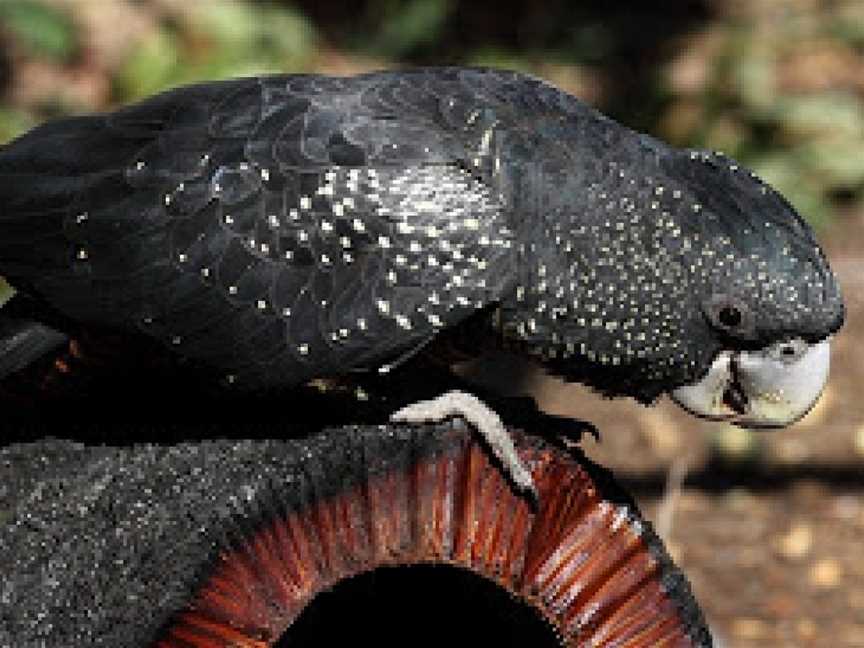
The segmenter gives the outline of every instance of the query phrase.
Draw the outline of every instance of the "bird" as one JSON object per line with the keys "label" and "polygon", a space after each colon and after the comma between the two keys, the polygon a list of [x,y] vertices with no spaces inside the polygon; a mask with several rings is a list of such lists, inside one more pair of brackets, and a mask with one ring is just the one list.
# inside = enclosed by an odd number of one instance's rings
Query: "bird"
{"label": "bird", "polygon": [[[133,334],[157,343],[166,354],[195,361],[236,390],[283,389],[335,375],[349,380],[386,373],[436,349],[436,343],[467,327],[478,345],[505,348],[540,364],[547,372],[611,397],[628,396],[648,405],[665,393],[694,415],[750,427],[782,427],[800,418],[815,404],[827,380],[830,343],[845,317],[842,292],[812,229],[784,197],[739,163],[719,152],[674,147],[630,129],[543,80],[510,70],[441,67],[375,72],[346,77],[290,73],[181,86],[107,113],[61,118],[36,127],[0,149],[0,272],[24,299],[34,328],[9,327],[23,344],[7,343],[10,368],[19,368],[28,348],[44,351],[46,332],[90,326]],[[519,489],[535,489],[497,412],[468,391],[451,390],[408,405],[392,414],[395,421],[416,422],[462,414],[476,426]]]}

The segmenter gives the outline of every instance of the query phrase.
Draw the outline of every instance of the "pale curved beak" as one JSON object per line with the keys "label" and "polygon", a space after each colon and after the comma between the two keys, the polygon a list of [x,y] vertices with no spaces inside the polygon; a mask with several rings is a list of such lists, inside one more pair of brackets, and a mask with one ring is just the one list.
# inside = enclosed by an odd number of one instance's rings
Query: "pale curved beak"
{"label": "pale curved beak", "polygon": [[784,427],[802,418],[817,402],[827,381],[830,362],[830,345],[828,339],[810,345],[802,340],[790,340],[756,351],[721,352],[714,361],[706,376],[697,383],[674,389],[670,396],[685,409],[700,417],[729,422],[742,427]]}

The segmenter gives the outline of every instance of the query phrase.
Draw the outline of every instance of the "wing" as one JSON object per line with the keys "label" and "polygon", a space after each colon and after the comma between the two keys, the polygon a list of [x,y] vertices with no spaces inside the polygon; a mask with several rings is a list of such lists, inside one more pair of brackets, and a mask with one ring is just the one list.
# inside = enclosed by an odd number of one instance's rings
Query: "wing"
{"label": "wing", "polygon": [[109,115],[65,120],[36,129],[0,151],[0,270],[17,285],[36,292],[58,309],[78,320],[141,330],[183,355],[206,362],[248,384],[293,384],[317,375],[379,366],[499,299],[514,284],[520,177],[513,160],[532,147],[532,129],[519,126],[534,113],[579,110],[582,105],[535,80],[508,73],[451,69],[375,74],[345,79],[313,76],[282,76],[206,84],[178,89]]}

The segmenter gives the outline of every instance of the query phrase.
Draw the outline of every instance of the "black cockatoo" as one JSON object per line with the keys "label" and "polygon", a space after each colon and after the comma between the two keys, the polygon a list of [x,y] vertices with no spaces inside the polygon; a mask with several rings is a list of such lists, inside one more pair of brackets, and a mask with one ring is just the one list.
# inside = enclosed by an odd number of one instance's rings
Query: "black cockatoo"
{"label": "black cockatoo", "polygon": [[[238,389],[294,386],[321,377],[384,369],[468,320],[502,344],[536,358],[551,372],[613,396],[628,395],[648,404],[664,392],[697,415],[753,426],[782,426],[802,416],[818,398],[828,374],[828,338],[841,326],[845,313],[838,285],[810,228],[784,198],[731,159],[712,152],[677,149],[618,124],[577,99],[535,78],[507,71],[444,68],[380,72],[345,78],[310,75],[283,75],[215,82],[177,88],[114,112],[56,120],[34,129],[0,149],[0,271],[10,283],[65,321],[139,332],[225,376]],[[519,485],[530,489],[532,481],[492,411],[472,409],[471,397],[458,393],[402,410],[396,418],[409,420],[467,410]],[[13,330],[17,338],[38,349],[45,329]]]}

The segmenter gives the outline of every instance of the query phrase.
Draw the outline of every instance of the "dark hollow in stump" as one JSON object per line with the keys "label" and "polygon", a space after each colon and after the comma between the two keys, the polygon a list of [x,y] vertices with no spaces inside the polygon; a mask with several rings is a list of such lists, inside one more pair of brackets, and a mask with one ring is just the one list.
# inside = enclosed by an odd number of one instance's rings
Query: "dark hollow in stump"
{"label": "dark hollow in stump", "polygon": [[[383,427],[351,436],[339,452],[308,453],[302,472],[257,494],[245,513],[238,514],[236,527],[225,532],[222,551],[209,567],[187,608],[176,613],[155,644],[157,648],[193,648],[328,645],[348,640],[355,645],[451,645],[668,646],[709,646],[712,642],[685,578],[673,565],[656,535],[608,473],[581,456],[524,435],[516,435],[520,454],[531,469],[541,496],[536,512],[513,491],[465,426],[457,423],[435,429],[417,428],[397,441]],[[470,630],[457,629],[466,619],[473,624]]]}

